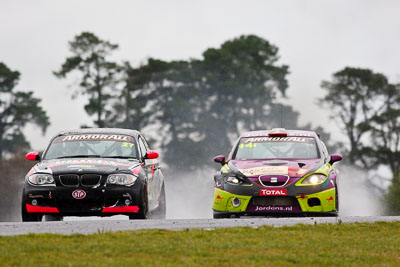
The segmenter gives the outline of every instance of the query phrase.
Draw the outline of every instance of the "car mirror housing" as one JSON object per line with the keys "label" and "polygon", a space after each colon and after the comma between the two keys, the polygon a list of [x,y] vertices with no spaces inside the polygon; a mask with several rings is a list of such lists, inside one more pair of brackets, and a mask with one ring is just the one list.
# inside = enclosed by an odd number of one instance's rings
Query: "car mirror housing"
{"label": "car mirror housing", "polygon": [[339,154],[332,154],[329,163],[332,164],[334,163],[342,160],[342,156]]}
{"label": "car mirror housing", "polygon": [[215,156],[213,160],[214,162],[219,163],[222,165],[224,165],[226,163],[225,160],[225,156],[223,155],[217,155],[219,156]]}
{"label": "car mirror housing", "polygon": [[149,151],[146,151],[145,159],[155,159],[159,157],[159,155],[156,151],[152,150],[147,150]]}
{"label": "car mirror housing", "polygon": [[31,151],[33,152],[29,152],[26,156],[27,161],[28,160],[35,161],[39,161],[40,159],[40,157],[39,152],[35,151]]}

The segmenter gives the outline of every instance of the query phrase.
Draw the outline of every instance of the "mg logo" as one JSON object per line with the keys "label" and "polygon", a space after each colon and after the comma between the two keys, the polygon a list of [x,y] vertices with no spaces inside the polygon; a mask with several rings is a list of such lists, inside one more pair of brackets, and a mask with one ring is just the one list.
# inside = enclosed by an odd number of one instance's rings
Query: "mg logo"
{"label": "mg logo", "polygon": [[85,198],[86,194],[87,193],[83,190],[77,189],[79,190],[76,190],[72,192],[72,196],[76,199],[81,199]]}

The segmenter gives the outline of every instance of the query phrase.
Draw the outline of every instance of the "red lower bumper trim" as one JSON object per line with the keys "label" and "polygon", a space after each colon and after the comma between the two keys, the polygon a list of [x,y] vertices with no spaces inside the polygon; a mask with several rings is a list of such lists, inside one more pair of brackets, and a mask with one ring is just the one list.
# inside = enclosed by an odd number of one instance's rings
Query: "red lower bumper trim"
{"label": "red lower bumper trim", "polygon": [[53,207],[45,207],[35,206],[28,204],[26,204],[26,209],[28,213],[59,213],[59,210],[57,208]]}
{"label": "red lower bumper trim", "polygon": [[135,212],[136,214],[139,210],[139,207],[137,206],[124,206],[122,207],[107,207],[103,208],[102,212],[105,213],[130,213]]}

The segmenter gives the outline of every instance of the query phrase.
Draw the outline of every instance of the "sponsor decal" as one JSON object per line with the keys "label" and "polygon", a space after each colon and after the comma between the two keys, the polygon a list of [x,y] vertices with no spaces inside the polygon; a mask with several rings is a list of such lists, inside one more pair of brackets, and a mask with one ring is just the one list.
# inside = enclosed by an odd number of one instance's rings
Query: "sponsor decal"
{"label": "sponsor decal", "polygon": [[296,174],[299,175],[303,175],[309,171],[308,169],[299,169]]}
{"label": "sponsor decal", "polygon": [[221,195],[216,195],[218,196],[216,197],[214,203],[217,204],[221,204],[223,200],[223,197],[219,196]]}
{"label": "sponsor decal", "polygon": [[83,134],[79,135],[69,135],[63,136],[57,139],[56,142],[67,142],[71,141],[90,140],[109,140],[113,141],[128,142],[128,143],[133,139],[129,136],[123,135],[100,134]]}
{"label": "sponsor decal", "polygon": [[[243,134],[242,136],[245,137],[263,137],[268,136],[269,133],[274,133],[276,132],[265,131],[255,131],[253,132],[248,132]],[[305,132],[288,132],[286,133],[290,136],[303,137],[313,137],[313,135],[309,133]],[[277,132],[279,131],[275,131]]]}
{"label": "sponsor decal", "polygon": [[31,198],[44,198],[44,196],[42,195],[38,195],[28,194],[28,197]]}
{"label": "sponsor decal", "polygon": [[78,189],[76,191],[75,189],[72,193],[72,196],[76,199],[82,199],[86,197],[86,192],[84,190]]}
{"label": "sponsor decal", "polygon": [[299,142],[306,143],[313,142],[313,138],[301,137],[253,137],[249,138],[245,138],[241,140],[241,143],[244,144],[253,143],[272,142]]}
{"label": "sponsor decal", "polygon": [[258,167],[246,169],[240,169],[240,172],[247,176],[252,176],[264,174],[268,174],[287,175],[288,173],[288,166],[261,166],[263,167]]}
{"label": "sponsor decal", "polygon": [[48,165],[48,167],[53,167],[63,165],[75,166],[86,165],[92,165],[92,164],[96,165],[115,166],[131,166],[131,164],[128,164],[120,162],[104,160],[88,159],[82,159],[80,160],[75,159],[71,160],[58,160]]}
{"label": "sponsor decal", "polygon": [[275,196],[286,195],[286,189],[260,189],[260,196]]}
{"label": "sponsor decal", "polygon": [[94,165],[69,165],[71,166],[67,166],[67,168],[79,168],[77,169],[84,168],[93,168],[96,166]]}
{"label": "sponsor decal", "polygon": [[332,196],[328,199],[326,200],[330,201],[333,201],[334,200]]}
{"label": "sponsor decal", "polygon": [[254,212],[255,211],[293,211],[293,207],[291,206],[255,206]]}

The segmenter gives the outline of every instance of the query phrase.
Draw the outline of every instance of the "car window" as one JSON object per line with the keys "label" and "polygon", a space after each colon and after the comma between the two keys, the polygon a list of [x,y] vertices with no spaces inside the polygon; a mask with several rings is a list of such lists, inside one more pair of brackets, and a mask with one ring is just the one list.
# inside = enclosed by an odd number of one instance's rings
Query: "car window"
{"label": "car window", "polygon": [[234,159],[266,159],[281,158],[285,159],[292,158],[319,158],[319,155],[315,139],[307,137],[248,137],[244,138],[241,138],[237,146],[235,156],[234,154]]}
{"label": "car window", "polygon": [[148,150],[152,150],[151,149],[146,139],[142,136],[141,137],[146,149],[146,151]]}
{"label": "car window", "polygon": [[138,139],[139,147],[141,151],[141,156],[144,157],[146,153],[147,150],[144,142],[142,138],[140,136]]}
{"label": "car window", "polygon": [[92,156],[103,157],[116,157],[137,158],[136,151],[136,145],[133,137],[127,135],[109,134],[95,134],[83,134],[65,135],[57,137],[52,141],[44,155],[44,159],[51,159],[72,157],[77,156],[88,157]]}
{"label": "car window", "polygon": [[325,146],[324,142],[320,141],[322,148],[322,152],[323,154],[325,159],[328,159],[329,158],[329,154],[327,150],[326,145]]}

